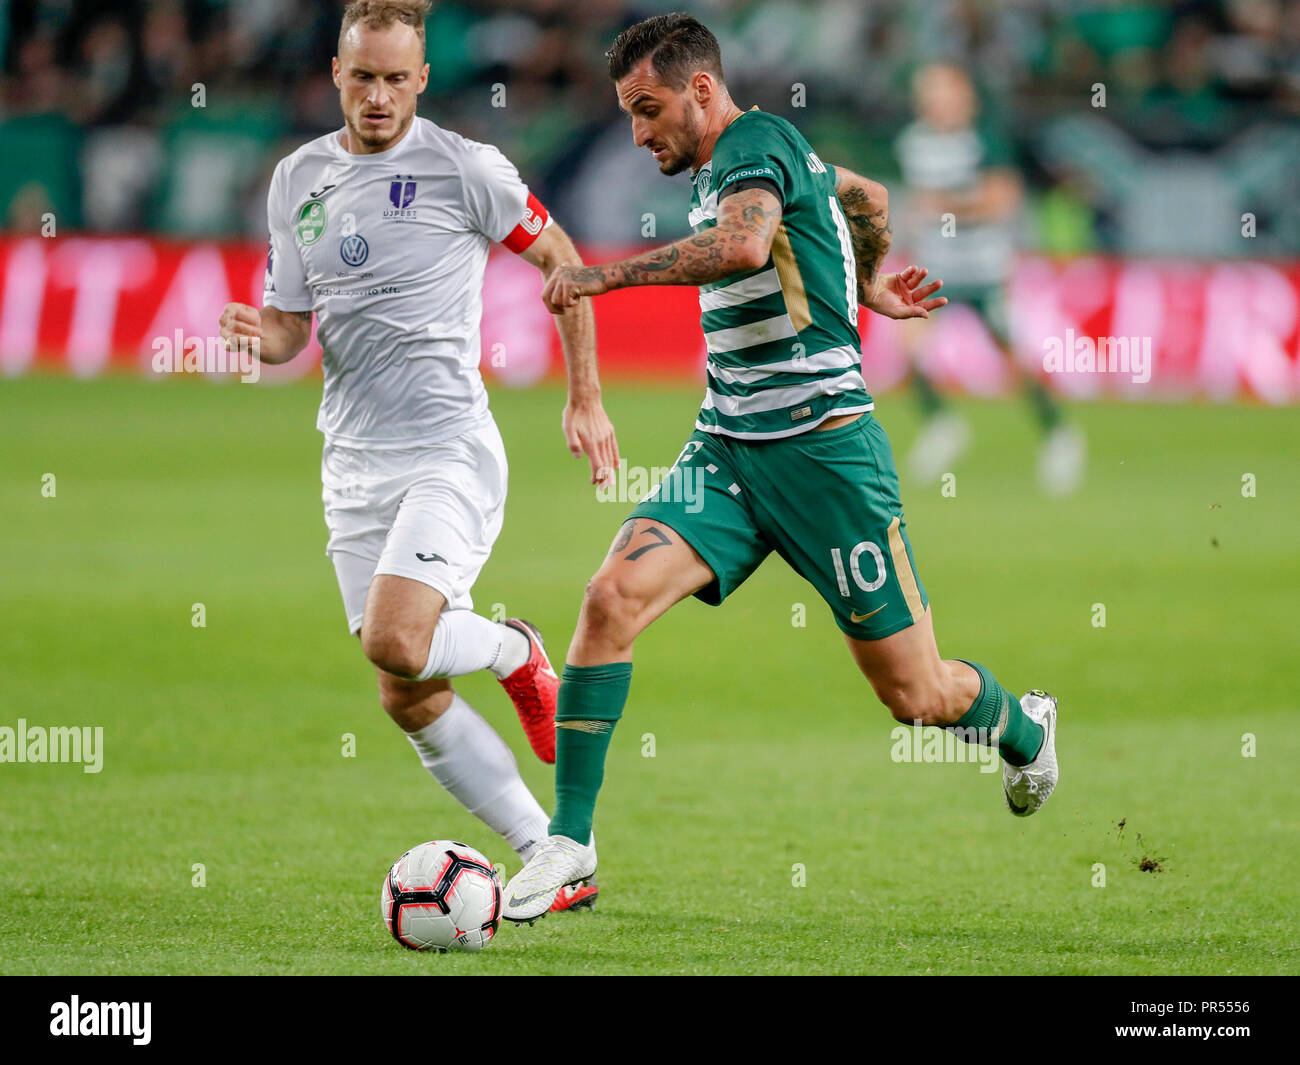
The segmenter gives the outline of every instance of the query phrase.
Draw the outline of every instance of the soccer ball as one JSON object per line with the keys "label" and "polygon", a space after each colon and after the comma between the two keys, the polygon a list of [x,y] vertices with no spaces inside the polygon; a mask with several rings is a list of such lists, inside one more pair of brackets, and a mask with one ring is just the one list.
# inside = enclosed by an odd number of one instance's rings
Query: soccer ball
{"label": "soccer ball", "polygon": [[476,952],[489,945],[499,927],[502,903],[500,875],[484,855],[463,843],[438,839],[412,848],[395,861],[385,878],[381,894],[381,912],[386,927],[401,944],[413,950],[457,951]]}

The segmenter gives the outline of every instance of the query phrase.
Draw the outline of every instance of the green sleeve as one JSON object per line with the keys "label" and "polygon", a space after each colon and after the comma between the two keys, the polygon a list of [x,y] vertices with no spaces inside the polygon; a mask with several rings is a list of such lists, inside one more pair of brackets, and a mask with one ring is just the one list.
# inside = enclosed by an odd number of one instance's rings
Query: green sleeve
{"label": "green sleeve", "polygon": [[791,150],[783,139],[763,129],[753,131],[737,131],[737,135],[729,138],[715,151],[712,189],[720,194],[734,182],[750,179],[765,179],[773,182],[780,190],[783,203],[789,203],[794,194]]}

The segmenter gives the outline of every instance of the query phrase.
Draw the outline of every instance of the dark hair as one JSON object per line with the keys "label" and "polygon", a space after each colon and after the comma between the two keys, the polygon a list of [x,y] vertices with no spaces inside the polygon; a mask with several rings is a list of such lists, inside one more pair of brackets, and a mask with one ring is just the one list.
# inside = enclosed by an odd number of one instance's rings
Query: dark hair
{"label": "dark hair", "polygon": [[398,22],[412,26],[422,43],[425,37],[425,21],[432,7],[432,0],[350,0],[343,13],[340,40],[353,25],[359,22],[371,29],[384,29]]}
{"label": "dark hair", "polygon": [[711,73],[720,83],[724,81],[718,41],[708,29],[689,14],[675,12],[649,18],[629,27],[620,33],[607,53],[610,79],[616,82],[625,77],[646,55],[650,56],[653,70],[664,83],[680,92],[693,74],[701,70]]}

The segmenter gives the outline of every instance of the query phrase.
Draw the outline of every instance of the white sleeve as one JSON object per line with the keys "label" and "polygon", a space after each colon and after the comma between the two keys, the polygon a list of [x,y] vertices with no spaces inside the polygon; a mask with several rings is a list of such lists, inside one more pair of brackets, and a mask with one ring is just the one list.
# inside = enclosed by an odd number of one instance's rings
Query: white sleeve
{"label": "white sleeve", "polygon": [[462,175],[465,203],[471,227],[496,242],[503,241],[525,217],[529,192],[512,163],[497,149],[489,145],[472,143],[462,159]]}
{"label": "white sleeve", "polygon": [[276,167],[268,194],[268,227],[270,235],[270,245],[264,284],[263,305],[286,311],[303,311],[312,309],[312,301],[294,232],[293,206],[286,202],[286,183],[284,177],[284,160]]}

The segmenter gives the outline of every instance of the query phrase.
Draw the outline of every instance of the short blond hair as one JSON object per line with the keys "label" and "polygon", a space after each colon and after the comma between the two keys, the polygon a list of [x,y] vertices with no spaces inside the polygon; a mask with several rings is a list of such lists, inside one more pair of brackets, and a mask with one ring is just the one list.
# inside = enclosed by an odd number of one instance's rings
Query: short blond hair
{"label": "short blond hair", "polygon": [[351,0],[344,10],[339,40],[340,51],[343,37],[352,26],[359,23],[370,29],[383,29],[400,22],[412,27],[423,45],[425,38],[425,21],[432,8],[432,0]]}

